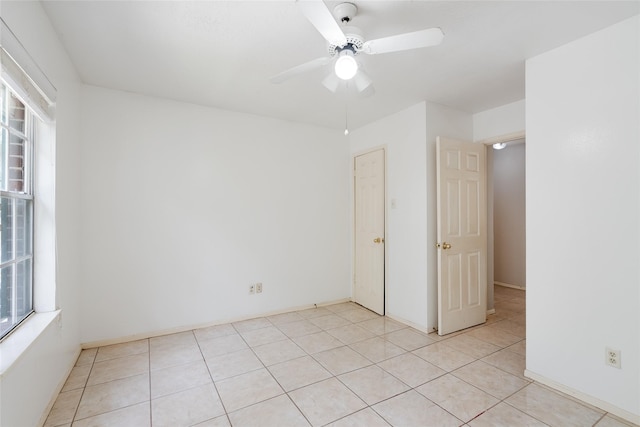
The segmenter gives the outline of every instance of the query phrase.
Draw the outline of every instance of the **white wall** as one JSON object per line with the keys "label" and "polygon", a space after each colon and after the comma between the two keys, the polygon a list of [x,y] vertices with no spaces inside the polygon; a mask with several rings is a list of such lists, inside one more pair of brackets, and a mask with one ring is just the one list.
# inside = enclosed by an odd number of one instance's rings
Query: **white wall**
{"label": "white wall", "polygon": [[[640,115],[640,16],[632,18],[527,61],[527,161],[527,371],[536,378],[575,391],[616,413],[625,415],[640,423],[640,160],[640,133],[638,123]],[[621,351],[622,370],[605,366],[604,355],[606,345]]]}
{"label": "white wall", "polygon": [[512,103],[474,114],[473,117],[473,141],[479,141],[513,133],[520,132],[525,130],[525,100],[521,100]]}
{"label": "white wall", "polygon": [[[386,314],[426,329],[427,298],[426,233],[427,202],[426,175],[426,105],[424,102],[350,132],[349,139],[352,154],[358,154],[369,149],[384,146],[386,150],[386,168],[387,218],[385,246],[387,260],[385,289],[386,303]],[[390,203],[393,198],[396,203],[396,208],[391,210]]]}
{"label": "white wall", "polygon": [[494,265],[494,281],[523,288],[526,288],[526,248],[525,173],[525,143],[513,143],[501,150],[493,150],[493,170],[488,179],[493,179]]}
{"label": "white wall", "polygon": [[[437,327],[437,279],[435,242],[436,238],[436,193],[435,144],[436,136],[445,136],[459,139],[472,140],[472,117],[466,113],[428,102],[423,102],[351,132],[350,141],[352,155],[385,145],[387,157],[387,221],[386,311],[388,315],[429,332]],[[396,208],[392,210],[391,201],[395,199]]]}
{"label": "white wall", "polygon": [[[83,288],[82,299],[82,342],[88,343],[236,319],[350,297],[348,178],[349,147],[341,132],[327,129],[85,86],[83,90],[82,211]],[[263,294],[248,295],[249,284],[263,282]]]}
{"label": "white wall", "polygon": [[79,244],[79,146],[80,142],[78,125],[79,107],[79,82],[75,71],[41,7],[39,2],[13,2],[3,1],[0,8],[0,14],[36,62],[57,88],[58,96],[56,111],[56,194],[55,198],[57,246],[56,306],[62,310],[61,321],[52,323],[9,369],[0,376],[0,426],[32,426],[37,425],[74,363],[80,347],[79,330],[80,323],[78,302],[80,285],[78,268],[80,255]]}

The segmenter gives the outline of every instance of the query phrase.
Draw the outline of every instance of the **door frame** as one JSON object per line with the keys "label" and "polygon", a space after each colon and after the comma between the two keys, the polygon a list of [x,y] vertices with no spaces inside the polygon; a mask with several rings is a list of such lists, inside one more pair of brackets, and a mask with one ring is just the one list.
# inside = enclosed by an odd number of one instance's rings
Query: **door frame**
{"label": "door frame", "polygon": [[389,252],[387,249],[389,243],[387,234],[388,216],[388,165],[387,158],[388,148],[387,143],[351,153],[350,166],[350,172],[351,207],[350,211],[352,232],[351,237],[351,300],[354,301],[353,297],[355,294],[355,284],[356,246],[356,217],[355,213],[356,203],[356,186],[355,163],[357,157],[381,150],[383,151],[384,163],[384,197],[385,201],[384,206],[384,264],[383,311],[383,315],[386,315],[387,302],[388,264],[388,256]]}
{"label": "door frame", "polygon": [[[494,219],[493,204],[494,200],[493,181],[493,150],[492,145],[496,143],[508,143],[523,139],[526,139],[526,131],[520,131],[488,138],[476,142],[485,145],[487,169],[487,187],[486,191],[487,201],[487,211],[486,215],[487,219],[487,315],[495,314],[494,299],[494,265],[495,261],[494,252],[494,230],[493,223]],[[491,169],[491,175],[488,174]]]}

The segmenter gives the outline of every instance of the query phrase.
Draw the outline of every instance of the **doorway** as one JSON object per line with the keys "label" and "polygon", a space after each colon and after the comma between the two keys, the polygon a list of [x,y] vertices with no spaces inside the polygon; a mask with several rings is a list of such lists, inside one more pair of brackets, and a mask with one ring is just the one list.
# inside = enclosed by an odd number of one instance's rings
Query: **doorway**
{"label": "doorway", "polygon": [[[483,141],[487,150],[487,168],[489,172],[487,199],[488,233],[488,314],[495,313],[494,299],[495,301],[494,285],[524,290],[526,286],[526,265],[525,196],[526,191],[525,180],[525,164],[526,148],[524,131],[488,141]],[[497,150],[492,147],[493,143],[505,143],[505,148]]]}

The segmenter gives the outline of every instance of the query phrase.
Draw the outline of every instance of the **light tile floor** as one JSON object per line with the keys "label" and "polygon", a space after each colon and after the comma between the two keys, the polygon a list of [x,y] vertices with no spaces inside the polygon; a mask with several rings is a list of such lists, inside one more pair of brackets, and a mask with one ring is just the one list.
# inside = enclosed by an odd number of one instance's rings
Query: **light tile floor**
{"label": "light tile floor", "polygon": [[628,425],[607,413],[544,387],[525,378],[525,292],[497,286],[495,292],[496,314],[490,316],[486,324],[444,337],[420,332],[388,318],[379,316],[353,303],[346,303],[244,321],[83,351],[47,418],[45,426],[107,427],[248,426],[277,427],[300,426],[472,426],[590,426],[607,427]]}

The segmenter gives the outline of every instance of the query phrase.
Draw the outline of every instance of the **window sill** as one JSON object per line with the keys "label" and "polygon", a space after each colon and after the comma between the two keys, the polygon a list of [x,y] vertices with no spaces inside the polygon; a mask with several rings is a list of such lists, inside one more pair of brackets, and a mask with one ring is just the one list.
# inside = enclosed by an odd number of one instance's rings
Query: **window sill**
{"label": "window sill", "polygon": [[47,328],[51,323],[59,317],[61,310],[42,313],[34,313],[26,320],[0,344],[0,377],[6,373],[12,366],[38,338]]}

